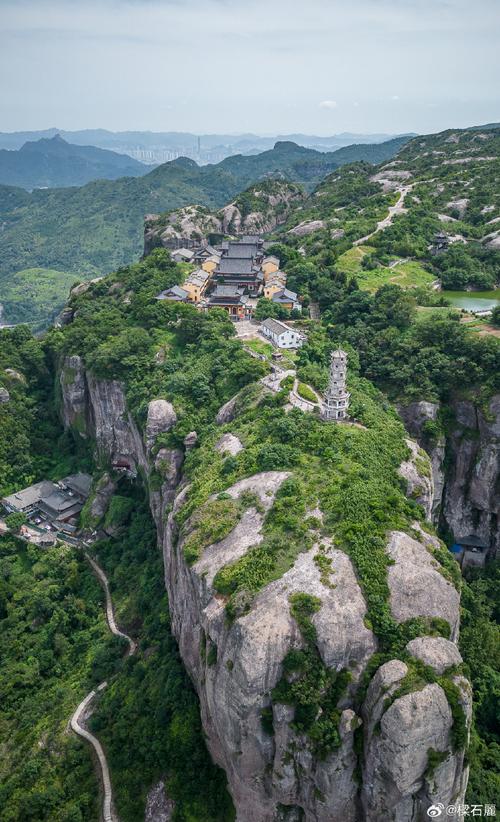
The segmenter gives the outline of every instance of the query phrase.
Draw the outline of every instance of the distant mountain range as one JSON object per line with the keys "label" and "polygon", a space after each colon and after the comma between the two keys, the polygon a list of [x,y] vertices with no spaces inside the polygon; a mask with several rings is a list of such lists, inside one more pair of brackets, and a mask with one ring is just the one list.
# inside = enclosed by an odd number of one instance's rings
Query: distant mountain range
{"label": "distant mountain range", "polygon": [[301,134],[262,136],[251,134],[230,135],[226,134],[211,134],[197,135],[185,132],[149,132],[135,131],[113,132],[102,129],[75,131],[67,131],[53,128],[41,131],[31,131],[7,133],[0,133],[0,148],[12,150],[21,148],[25,142],[51,138],[58,134],[70,143],[77,145],[94,146],[128,155],[137,160],[149,164],[160,164],[185,155],[200,164],[217,163],[234,154],[252,154],[272,149],[276,142],[290,141],[302,146],[322,151],[331,151],[354,144],[371,144],[384,142],[400,135],[382,134],[366,134],[344,133],[325,137]]}
{"label": "distant mountain range", "polygon": [[107,179],[112,180],[126,176],[139,176],[148,172],[148,167],[126,155],[89,145],[75,145],[67,142],[57,133],[54,137],[25,142],[20,149],[0,149],[0,183],[21,187],[26,189],[80,186],[96,179]]}
{"label": "distant mountain range", "polygon": [[[359,160],[377,163],[391,158],[408,139],[398,138],[385,143],[345,147],[335,152],[320,152],[302,147],[290,142],[280,142],[271,150],[255,155],[229,157],[217,165],[198,166],[193,160],[182,158],[163,164],[141,177],[126,177],[116,180],[97,180],[79,188],[35,189],[30,193],[18,187],[0,185],[0,301],[5,307],[5,321],[40,321],[39,301],[34,296],[24,303],[10,304],[12,288],[19,272],[23,272],[23,289],[26,283],[26,269],[30,280],[41,277],[40,269],[53,272],[52,279],[61,271],[75,275],[75,279],[86,279],[109,272],[138,258],[142,252],[144,214],[162,212],[194,203],[212,208],[220,208],[254,182],[272,177],[299,183],[309,192],[329,173],[341,165]],[[44,292],[53,296],[52,282],[45,277]],[[62,280],[60,305],[65,301],[68,285]]]}

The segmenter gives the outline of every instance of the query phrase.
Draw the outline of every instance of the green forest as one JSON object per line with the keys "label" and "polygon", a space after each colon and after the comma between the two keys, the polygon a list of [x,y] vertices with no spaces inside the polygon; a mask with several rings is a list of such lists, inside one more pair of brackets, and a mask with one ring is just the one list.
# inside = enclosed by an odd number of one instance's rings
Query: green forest
{"label": "green forest", "polygon": [[[157,437],[153,457],[160,447],[183,449],[187,433],[197,431],[197,446],[185,454],[185,479],[191,483],[175,521],[180,529],[195,515],[193,531],[184,547],[186,563],[194,563],[208,545],[229,533],[248,507],[258,504],[251,494],[234,501],[226,492],[233,483],[262,471],[290,471],[264,521],[262,542],[218,571],[214,582],[229,624],[247,614],[262,588],[283,575],[317,538],[332,539],[352,560],[367,606],[366,623],[379,642],[357,697],[379,666],[391,658],[411,662],[404,648],[410,639],[424,635],[450,637],[450,625],[443,619],[396,621],[390,609],[386,537],[391,528],[415,535],[415,524],[431,531],[420,505],[408,497],[397,468],[408,456],[407,435],[394,406],[418,400],[440,402],[441,411],[424,432],[430,443],[453,431],[453,399],[470,399],[486,415],[491,397],[500,392],[500,344],[498,338],[474,334],[438,294],[421,284],[410,289],[389,281],[367,289],[356,272],[386,271],[395,257],[404,257],[449,287],[490,287],[498,281],[498,252],[483,243],[497,193],[480,160],[460,170],[478,181],[466,210],[450,205],[457,178],[456,167],[442,162],[436,172],[442,191],[427,182],[434,150],[454,150],[446,135],[420,147],[413,140],[397,155],[417,178],[404,214],[390,227],[370,238],[369,250],[342,266],[353,242],[372,232],[396,197],[372,181],[373,167],[362,161],[333,171],[273,237],[268,252],[277,254],[288,277],[287,286],[318,305],[321,320],[299,320],[308,338],[295,357],[302,394],[326,388],[330,350],[340,344],[348,352],[351,413],[358,426],[323,425],[316,416],[287,408],[288,390],[266,393],[258,382],[269,370],[268,362],[252,357],[236,337],[233,323],[221,309],[202,314],[191,305],[155,300],[157,293],[182,282],[183,273],[163,248],[130,265],[111,218],[94,247],[122,249],[109,264],[117,269],[70,299],[73,321],[36,338],[26,325],[0,332],[0,497],[42,478],[57,479],[78,469],[91,472],[95,483],[111,466],[90,440],[61,428],[59,371],[65,355],[78,354],[97,379],[122,381],[132,418],[143,431],[150,400],[161,396],[173,403],[178,419],[172,430]],[[98,816],[99,790],[89,750],[66,726],[77,704],[92,687],[106,678],[110,683],[99,699],[90,727],[104,745],[109,761],[117,809],[123,822],[142,822],[148,789],[162,778],[175,805],[174,822],[222,822],[235,819],[224,773],[212,763],[205,744],[197,696],[183,666],[171,630],[162,559],[147,497],[163,483],[162,465],[130,482],[114,474],[118,489],[102,525],[116,525],[112,538],[101,530],[91,550],[108,575],[118,622],[138,643],[137,654],[126,658],[123,642],[112,637],[105,623],[102,589],[79,550],[62,544],[44,551],[10,534],[0,537],[0,739],[0,821],[93,822]],[[467,802],[500,804],[500,636],[499,563],[462,575],[448,549],[433,549],[438,571],[461,592],[460,669],[473,684],[474,724],[468,746],[464,719],[450,671],[437,678],[428,668],[411,663],[408,682],[417,689],[437,680],[446,694],[454,720],[452,746],[464,750],[471,768]],[[320,758],[339,747],[339,702],[350,682],[350,671],[331,672],[322,662],[312,618],[321,602],[300,593],[290,599],[290,610],[304,647],[283,657],[283,676],[268,697],[293,708],[293,722]],[[429,249],[440,223],[437,209],[445,211],[467,240],[436,256]],[[178,162],[175,173],[187,199],[200,195],[192,181],[198,173]],[[236,456],[213,450],[220,435],[230,431],[246,445]],[[237,394],[236,418],[226,427],[214,425],[218,408]],[[322,219],[324,227],[300,239],[288,232],[293,223]],[[144,207],[134,188],[144,179],[122,181],[131,212]],[[320,551],[315,560],[324,584],[336,585],[328,557]],[[22,233],[28,200],[8,191]],[[287,152],[286,161],[316,185],[315,170]],[[43,215],[51,196],[56,206],[61,192],[33,192]],[[224,167],[243,176],[244,158],[230,158]],[[117,207],[106,184],[92,184],[108,198],[109,214]],[[475,152],[474,136],[467,132],[462,149]],[[272,733],[272,711],[262,716],[263,729]],[[488,151],[498,152],[498,130],[493,130]],[[220,190],[200,202],[221,203]],[[138,239],[129,223],[129,252]],[[83,196],[82,189],[64,192],[69,199]],[[324,523],[308,512],[320,506]],[[207,660],[217,651],[206,647]]]}

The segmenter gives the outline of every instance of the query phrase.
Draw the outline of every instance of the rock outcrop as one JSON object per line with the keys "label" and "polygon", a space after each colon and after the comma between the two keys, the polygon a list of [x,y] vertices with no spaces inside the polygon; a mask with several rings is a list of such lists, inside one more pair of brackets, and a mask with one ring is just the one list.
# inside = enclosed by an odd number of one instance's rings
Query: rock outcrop
{"label": "rock outcrop", "polygon": [[[178,494],[164,536],[165,575],[172,615],[172,628],[178,640],[181,654],[199,695],[204,727],[212,756],[226,771],[240,822],[280,820],[280,807],[305,813],[305,818],[322,822],[398,819],[416,822],[437,795],[449,800],[465,790],[462,755],[451,756],[442,780],[436,771],[431,790],[426,781],[428,749],[444,750],[449,744],[453,718],[443,688],[434,684],[396,700],[385,717],[382,707],[387,676],[385,670],[372,685],[360,715],[356,713],[353,697],[359,677],[378,644],[365,620],[366,606],[349,557],[323,539],[323,550],[331,561],[336,585],[326,585],[315,562],[318,546],[299,555],[292,568],[257,594],[248,614],[228,623],[223,600],[214,587],[214,577],[222,567],[240,558],[260,542],[263,513],[248,509],[232,532],[220,542],[206,548],[201,558],[191,567],[183,560],[183,546],[190,533],[189,522],[179,534],[175,522],[189,489],[184,487]],[[313,618],[321,661],[330,669],[351,671],[352,685],[340,705],[339,746],[324,758],[316,757],[305,735],[293,727],[293,707],[273,702],[270,695],[282,675],[281,662],[291,648],[303,647],[302,637],[290,612],[289,596],[296,591],[320,598],[322,606]],[[422,532],[421,542],[399,531],[391,535],[387,550],[395,564],[388,569],[392,612],[400,623],[416,616],[448,620],[453,639],[458,634],[459,596],[454,587],[440,574],[431,551],[435,540]],[[245,490],[257,494],[265,511],[287,474],[269,471],[238,483],[226,492],[237,499]],[[365,726],[364,784],[361,800],[355,778],[357,759],[353,732],[363,722]],[[451,642],[430,647],[426,651],[439,670],[449,668]],[[388,664],[394,675],[394,692],[407,672],[406,664],[395,660]],[[262,727],[262,712],[272,708],[273,736]],[[407,748],[407,739],[411,737],[414,750]],[[417,658],[419,646],[411,649]],[[388,817],[388,803],[394,804]]]}
{"label": "rock outcrop", "polygon": [[301,237],[302,236],[306,236],[319,230],[326,228],[326,222],[322,220],[312,220],[308,221],[302,221],[286,233]]}
{"label": "rock outcrop", "polygon": [[218,441],[215,446],[215,449],[222,454],[228,454],[232,456],[236,456],[244,448],[239,438],[230,433],[225,433]]}
{"label": "rock outcrop", "polygon": [[279,225],[285,223],[292,209],[305,196],[299,186],[282,179],[268,179],[254,185],[218,211],[212,211],[201,206],[191,205],[162,215],[148,214],[145,218],[144,243],[144,255],[147,256],[155,247],[170,247],[172,241],[191,243],[206,241],[210,235],[219,235],[264,234],[273,230]]}
{"label": "rock outcrop", "polygon": [[391,611],[397,622],[402,623],[416,616],[443,619],[449,624],[452,638],[457,640],[459,627],[459,592],[436,568],[437,563],[428,547],[432,548],[433,540],[438,544],[438,540],[428,536],[422,531],[420,541],[403,532],[396,531],[391,533],[387,547],[387,552],[393,562],[388,571],[388,582],[391,594]]}
{"label": "rock outcrop", "polygon": [[149,791],[147,796],[146,803],[144,822],[170,822],[175,809],[175,803],[168,797],[166,793],[164,780],[159,780]]}
{"label": "rock outcrop", "polygon": [[[454,753],[452,739],[453,717],[444,689],[437,683],[430,683],[418,690],[397,695],[409,670],[405,663],[395,660],[383,664],[371,681],[363,708],[365,756],[364,760],[362,798],[365,819],[371,821],[411,822],[426,818],[425,812],[434,803],[453,804],[464,795],[467,774],[463,752]],[[457,678],[468,724],[471,719],[471,707],[466,684]],[[430,750],[443,754],[440,763],[433,771],[429,758]]]}
{"label": "rock outcrop", "polygon": [[103,519],[108,509],[111,500],[116,490],[116,484],[111,478],[108,472],[105,472],[100,478],[96,485],[93,498],[91,500],[89,513],[91,521],[97,523]]}
{"label": "rock outcrop", "polygon": [[448,423],[446,436],[438,424],[439,404],[424,402],[414,403],[398,409],[408,430],[428,453],[431,459],[434,489],[433,516],[434,523],[440,521],[457,539],[473,534],[489,545],[491,554],[496,556],[500,551],[500,498],[497,491],[500,481],[500,395],[494,395],[485,408],[480,408],[470,400],[454,399],[448,404],[455,421]]}
{"label": "rock outcrop", "polygon": [[400,476],[406,481],[407,486],[406,490],[407,496],[413,499],[423,507],[427,519],[431,519],[434,497],[434,491],[432,471],[427,454],[419,448],[418,444],[412,440],[407,439],[406,443],[410,451],[410,457],[400,465],[399,472]]}
{"label": "rock outcrop", "polygon": [[173,405],[169,402],[163,399],[153,400],[149,403],[145,431],[145,441],[146,451],[149,453],[156,441],[157,435],[167,433],[173,428],[177,421],[177,416]]}
{"label": "rock outcrop", "polygon": [[[180,528],[177,518],[191,491],[182,475],[184,451],[174,448],[154,449],[155,438],[173,425],[175,411],[166,400],[152,400],[143,437],[128,411],[123,387],[119,382],[98,380],[86,372],[80,358],[66,358],[61,370],[62,412],[65,424],[94,439],[98,452],[110,462],[134,473],[140,470],[149,481],[150,504],[162,549],[172,626],[185,665],[199,696],[203,726],[212,758],[226,770],[239,822],[273,822],[280,819],[302,819],[312,822],[419,822],[432,802],[458,802],[463,798],[467,773],[462,752],[452,750],[453,718],[445,690],[436,680],[409,691],[403,687],[409,664],[396,659],[386,662],[373,677],[364,701],[359,698],[360,677],[379,646],[368,621],[365,600],[350,558],[331,541],[314,530],[313,548],[303,551],[285,573],[259,590],[234,619],[227,619],[225,598],[216,590],[215,576],[224,566],[241,558],[263,541],[263,521],[289,471],[269,471],[241,480],[224,492],[243,506],[232,530],[217,543],[206,546],[191,566],[184,557],[184,547],[195,527],[197,508]],[[459,594],[441,572],[433,553],[438,541],[420,529],[412,535],[395,530],[388,538],[390,606],[394,619],[401,623],[417,617],[449,623],[451,641],[421,636],[407,645],[407,653],[444,676],[453,677],[467,722],[470,718],[470,689],[464,678],[449,669],[461,662],[455,646],[459,622]],[[320,605],[311,618],[315,630],[318,661],[326,670],[350,673],[338,705],[337,743],[320,757],[307,735],[294,724],[294,707],[281,703],[272,693],[283,675],[283,661],[289,651],[303,649],[305,641],[290,608],[289,596],[295,592],[318,598]],[[421,453],[410,445],[412,457],[403,469],[410,493],[422,479]],[[224,432],[215,445],[225,455],[239,452],[242,443],[235,434]],[[219,424],[238,415],[241,394],[219,411]],[[103,511],[112,479],[102,479],[93,502]],[[331,564],[332,584],[321,568],[318,553]],[[430,768],[429,749],[442,754],[436,767]],[[430,511],[432,487],[427,485],[423,501]],[[197,445],[195,431],[186,438],[185,449]],[[150,814],[156,802],[154,791],[150,796]],[[313,529],[321,519],[321,512],[315,512]],[[364,738],[362,755],[359,746],[359,733]]]}
{"label": "rock outcrop", "polygon": [[[444,486],[444,474],[445,440],[444,434],[440,431],[437,423],[440,404],[423,401],[412,403],[406,406],[398,406],[398,410],[409,432],[427,452],[431,461],[432,472],[433,494],[431,517],[434,522],[438,521],[441,505]],[[427,432],[426,424],[433,424],[438,432],[436,437],[430,437]]]}

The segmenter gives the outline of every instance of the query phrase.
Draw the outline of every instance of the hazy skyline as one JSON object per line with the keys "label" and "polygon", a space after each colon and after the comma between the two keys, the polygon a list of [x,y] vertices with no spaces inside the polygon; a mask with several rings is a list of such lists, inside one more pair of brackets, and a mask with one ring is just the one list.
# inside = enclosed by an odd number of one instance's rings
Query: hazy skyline
{"label": "hazy skyline", "polygon": [[1,130],[105,128],[115,130],[282,133],[297,131],[325,135],[345,131],[368,132],[427,132],[500,120],[500,63],[498,56],[500,5],[497,0],[310,0],[306,4],[287,0],[107,0],[65,0],[0,0]]}

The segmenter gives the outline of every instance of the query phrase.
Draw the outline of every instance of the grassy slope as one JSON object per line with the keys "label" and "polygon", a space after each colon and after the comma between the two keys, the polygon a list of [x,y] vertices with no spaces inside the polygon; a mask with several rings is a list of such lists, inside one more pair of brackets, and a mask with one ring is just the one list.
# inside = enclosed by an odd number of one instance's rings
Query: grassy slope
{"label": "grassy slope", "polygon": [[434,276],[419,263],[415,261],[403,261],[394,267],[382,266],[372,270],[364,269],[361,264],[363,258],[374,250],[372,246],[356,246],[349,250],[339,257],[337,264],[338,270],[356,278],[361,289],[375,291],[383,285],[389,283],[397,284],[404,288],[429,285],[435,280]]}

